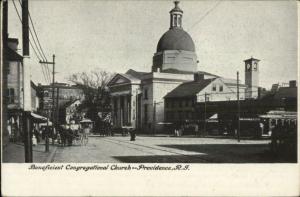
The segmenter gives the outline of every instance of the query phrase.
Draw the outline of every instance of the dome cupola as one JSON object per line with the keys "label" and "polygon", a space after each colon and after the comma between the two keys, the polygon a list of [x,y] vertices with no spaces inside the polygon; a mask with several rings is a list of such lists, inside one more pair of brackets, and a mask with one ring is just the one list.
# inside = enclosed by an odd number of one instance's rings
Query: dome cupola
{"label": "dome cupola", "polygon": [[183,11],[178,7],[179,1],[175,1],[175,6],[170,12],[170,27],[168,31],[164,33],[162,37],[160,39],[157,46],[157,52],[161,52],[167,50],[179,50],[190,51],[195,52],[195,46],[193,41],[191,37],[187,32],[183,30],[182,25],[182,23]]}
{"label": "dome cupola", "polygon": [[179,8],[178,3],[179,5],[179,1],[176,1],[174,2],[175,6],[170,12],[170,29],[175,28],[182,28],[182,19],[183,11]]}
{"label": "dome cupola", "polygon": [[170,27],[168,31],[163,34],[159,41],[157,45],[156,52],[153,57],[152,71],[156,71],[158,70],[162,71],[170,69],[175,69],[177,70],[194,72],[197,70],[197,57],[195,51],[195,46],[193,41],[191,37],[187,32],[183,30],[182,26],[182,22],[183,12],[178,5],[180,1],[174,1],[175,6],[170,12]]}

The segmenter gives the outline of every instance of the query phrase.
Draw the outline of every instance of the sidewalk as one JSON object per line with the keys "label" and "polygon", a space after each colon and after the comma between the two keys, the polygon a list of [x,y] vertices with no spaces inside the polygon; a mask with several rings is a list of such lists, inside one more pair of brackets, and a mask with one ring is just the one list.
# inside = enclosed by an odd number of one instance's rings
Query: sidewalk
{"label": "sidewalk", "polygon": [[[13,143],[11,142],[7,144],[3,150],[3,158],[2,158],[4,163],[25,163],[25,155],[24,144],[20,143]],[[49,147],[49,152],[45,152],[45,143],[41,143],[37,145],[32,147],[33,153],[33,163],[48,163],[52,160],[57,148],[57,145],[54,145],[50,144]]]}

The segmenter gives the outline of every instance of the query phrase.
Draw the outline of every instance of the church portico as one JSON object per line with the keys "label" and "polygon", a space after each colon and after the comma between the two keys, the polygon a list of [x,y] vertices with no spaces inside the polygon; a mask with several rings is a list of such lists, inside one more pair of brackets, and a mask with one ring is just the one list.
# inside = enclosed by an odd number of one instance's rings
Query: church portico
{"label": "church portico", "polygon": [[112,98],[111,100],[112,112],[112,120],[114,128],[121,128],[124,126],[131,126],[136,129],[137,125],[136,120],[139,117],[138,112],[138,105],[137,101],[138,97],[140,84],[140,80],[130,75],[126,74],[116,74],[112,80],[107,84],[110,89]]}
{"label": "church portico", "polygon": [[131,108],[132,104],[131,99],[132,101],[132,94],[130,93],[124,94],[112,94],[112,111],[113,123],[115,127],[120,127],[128,125],[132,125],[132,112]]}

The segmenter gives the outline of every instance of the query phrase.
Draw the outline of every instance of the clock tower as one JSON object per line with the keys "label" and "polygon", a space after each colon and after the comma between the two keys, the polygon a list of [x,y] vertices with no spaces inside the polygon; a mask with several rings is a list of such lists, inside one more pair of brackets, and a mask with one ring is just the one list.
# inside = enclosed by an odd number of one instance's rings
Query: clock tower
{"label": "clock tower", "polygon": [[248,99],[256,99],[258,98],[259,80],[259,60],[252,57],[250,59],[244,60],[245,64],[245,85],[247,86],[245,94],[245,98]]}

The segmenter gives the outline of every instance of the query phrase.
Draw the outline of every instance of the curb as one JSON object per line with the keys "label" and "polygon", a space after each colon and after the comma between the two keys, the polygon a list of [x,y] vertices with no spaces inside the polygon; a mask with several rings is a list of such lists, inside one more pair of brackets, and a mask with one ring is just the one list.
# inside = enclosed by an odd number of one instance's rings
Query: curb
{"label": "curb", "polygon": [[54,146],[53,152],[52,150],[50,154],[50,155],[46,158],[45,163],[52,163],[54,156],[57,150],[57,146]]}

